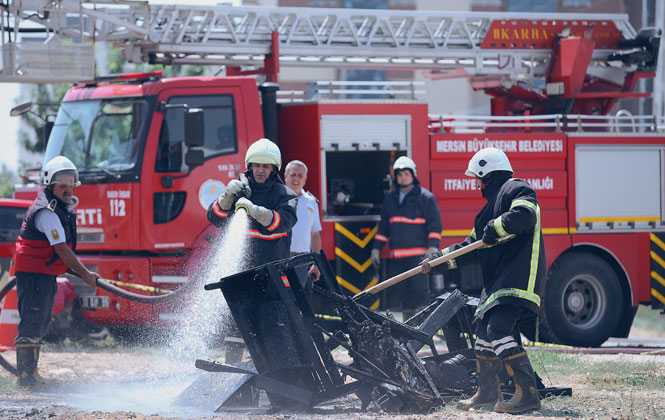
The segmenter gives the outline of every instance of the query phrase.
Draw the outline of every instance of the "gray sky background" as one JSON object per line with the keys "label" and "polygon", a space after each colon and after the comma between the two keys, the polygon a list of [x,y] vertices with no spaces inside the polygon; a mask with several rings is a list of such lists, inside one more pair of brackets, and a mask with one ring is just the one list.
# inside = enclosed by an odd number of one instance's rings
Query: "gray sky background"
{"label": "gray sky background", "polygon": [[13,107],[19,92],[19,85],[14,83],[0,83],[0,111],[0,132],[2,136],[0,143],[0,165],[4,164],[14,172],[18,168],[17,156],[18,152],[17,145],[16,134],[18,127],[19,117],[9,117],[10,109]]}

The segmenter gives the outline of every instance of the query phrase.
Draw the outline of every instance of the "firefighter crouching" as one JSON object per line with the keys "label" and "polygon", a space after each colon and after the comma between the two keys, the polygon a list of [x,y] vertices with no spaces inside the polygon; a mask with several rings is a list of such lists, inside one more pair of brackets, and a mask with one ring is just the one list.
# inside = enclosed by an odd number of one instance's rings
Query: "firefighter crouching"
{"label": "firefighter crouching", "polygon": [[[471,398],[458,402],[458,408],[466,410],[479,405],[493,404],[496,412],[519,413],[540,408],[541,404],[536,388],[536,378],[525,350],[514,338],[515,326],[522,316],[529,313],[538,314],[547,273],[546,257],[541,227],[540,210],[535,191],[526,181],[512,177],[513,171],[505,152],[495,148],[485,148],[476,153],[470,161],[465,175],[477,178],[482,195],[488,202],[475,217],[474,226],[470,234],[463,242],[443,249],[439,256],[479,240],[486,244],[477,250],[449,262],[445,269],[480,260],[484,283],[480,301],[474,320],[477,326],[476,352],[477,366],[478,390]],[[500,401],[500,383],[498,377],[503,362],[515,385],[515,394],[510,401]],[[422,272],[429,272],[431,268],[427,260],[422,262]]]}
{"label": "firefighter crouching", "polygon": [[[381,248],[388,242],[390,250],[390,257],[387,261],[387,276],[392,277],[417,266],[424,257],[438,252],[440,243],[442,226],[440,213],[435,196],[429,191],[421,187],[417,177],[417,170],[414,161],[404,155],[395,161],[393,167],[397,189],[387,194],[383,202],[380,222],[371,253],[372,263],[379,269]],[[410,279],[397,284],[386,291],[386,308],[405,311],[407,315],[429,303],[428,275],[416,275]]]}
{"label": "firefighter crouching", "polygon": [[231,180],[222,194],[209,206],[207,217],[210,222],[220,228],[226,225],[237,209],[245,209],[250,218],[247,234],[249,238],[248,253],[244,261],[245,269],[281,259],[290,258],[290,239],[291,229],[297,220],[296,211],[297,195],[287,187],[279,176],[278,171],[281,167],[281,152],[276,144],[265,138],[252,143],[246,153],[245,162],[247,169],[245,173],[251,193],[249,197],[242,196],[247,186],[240,180]]}
{"label": "firefighter crouching", "polygon": [[51,312],[57,288],[56,277],[64,273],[68,267],[80,275],[87,284],[94,288],[99,275],[87,269],[74,253],[76,246],[76,217],[74,211],[70,208],[74,187],[80,185],[77,168],[69,159],[63,156],[56,156],[46,164],[43,174],[45,188],[39,194],[30,207],[24,220],[16,244],[15,264],[17,285],[18,307],[20,318],[17,336],[15,340],[18,377],[18,386],[30,386],[44,383],[37,369],[42,339],[51,317]]}

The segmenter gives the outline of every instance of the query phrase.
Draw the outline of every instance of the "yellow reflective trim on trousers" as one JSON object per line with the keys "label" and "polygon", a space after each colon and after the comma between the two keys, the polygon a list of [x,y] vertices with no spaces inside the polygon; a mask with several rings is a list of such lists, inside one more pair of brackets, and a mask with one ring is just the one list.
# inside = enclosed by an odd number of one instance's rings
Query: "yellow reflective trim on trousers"
{"label": "yellow reflective trim on trousers", "polygon": [[480,306],[479,306],[475,312],[476,315],[493,302],[497,299],[502,297],[510,296],[525,299],[534,303],[539,306],[541,301],[540,297],[536,294],[523,289],[509,288],[501,289],[494,293]]}
{"label": "yellow reflective trim on trousers", "polygon": [[476,237],[475,227],[474,227],[469,235],[474,239],[478,239]]}
{"label": "yellow reflective trim on trousers", "polygon": [[530,270],[527,291],[532,293],[535,289],[535,281],[537,273],[539,253],[540,243],[540,236],[541,226],[540,209],[539,205],[523,199],[512,200],[510,209],[519,206],[524,206],[531,209],[536,214],[536,224],[534,229],[532,245],[532,250],[530,264]]}

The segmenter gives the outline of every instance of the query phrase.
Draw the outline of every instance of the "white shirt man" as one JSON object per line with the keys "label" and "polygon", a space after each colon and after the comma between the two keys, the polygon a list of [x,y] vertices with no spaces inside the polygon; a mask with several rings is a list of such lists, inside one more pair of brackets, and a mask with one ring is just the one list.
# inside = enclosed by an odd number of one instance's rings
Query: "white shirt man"
{"label": "white shirt man", "polygon": [[[291,247],[290,250],[292,254],[297,253],[318,252],[322,249],[320,232],[322,229],[319,214],[318,202],[314,196],[303,189],[307,178],[307,166],[302,162],[297,159],[288,163],[285,169],[285,183],[290,188],[298,195],[297,214],[298,221],[292,229]],[[307,275],[314,275],[315,281],[317,281],[320,274],[317,267],[314,265]]]}

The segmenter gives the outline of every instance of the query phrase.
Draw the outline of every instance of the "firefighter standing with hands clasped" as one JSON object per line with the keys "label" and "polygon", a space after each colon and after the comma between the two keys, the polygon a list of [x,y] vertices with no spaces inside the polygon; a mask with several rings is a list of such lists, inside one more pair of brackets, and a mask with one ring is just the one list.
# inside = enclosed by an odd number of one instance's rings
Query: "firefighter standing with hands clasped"
{"label": "firefighter standing with hands clasped", "polygon": [[[438,256],[448,253],[479,240],[485,243],[483,247],[441,265],[448,269],[480,260],[484,284],[479,305],[475,314],[477,337],[475,347],[477,366],[478,390],[472,397],[458,402],[458,408],[465,410],[484,404],[493,404],[496,412],[519,413],[540,408],[541,404],[536,388],[536,377],[525,350],[514,337],[515,326],[522,316],[528,313],[538,314],[547,273],[546,257],[541,227],[540,209],[534,189],[524,180],[512,178],[513,170],[505,152],[495,148],[486,148],[477,152],[470,161],[465,175],[477,178],[481,192],[487,203],[475,217],[474,226],[470,234],[463,242],[444,249]],[[512,399],[505,402],[501,400],[499,374],[503,362],[515,385],[515,393]],[[421,262],[422,272],[426,273],[430,271],[429,259]]]}
{"label": "firefighter standing with hands clasped", "polygon": [[76,248],[76,216],[71,206],[74,187],[80,185],[77,168],[69,159],[63,156],[56,156],[45,165],[43,175],[45,188],[41,191],[30,207],[24,220],[16,244],[15,266],[17,285],[18,307],[20,318],[17,336],[15,340],[18,377],[18,386],[31,386],[45,383],[37,371],[42,338],[50,321],[52,308],[57,289],[56,277],[64,273],[68,267],[80,275],[87,284],[94,288],[99,275],[88,270],[80,261],[74,252]]}
{"label": "firefighter standing with hands clasped", "polygon": [[[440,213],[435,196],[429,191],[421,187],[417,177],[416,164],[409,158],[403,155],[394,162],[393,169],[397,190],[388,193],[383,202],[380,222],[371,253],[372,262],[378,270],[380,263],[380,251],[384,244],[389,243],[390,253],[387,268],[388,277],[392,277],[416,266],[421,262],[423,257],[438,252],[440,243],[442,226]],[[413,312],[429,303],[428,275],[417,275],[400,283],[387,290],[387,308]]]}

